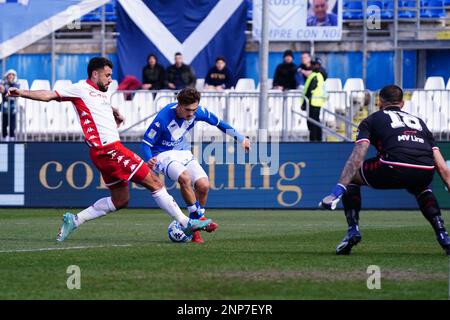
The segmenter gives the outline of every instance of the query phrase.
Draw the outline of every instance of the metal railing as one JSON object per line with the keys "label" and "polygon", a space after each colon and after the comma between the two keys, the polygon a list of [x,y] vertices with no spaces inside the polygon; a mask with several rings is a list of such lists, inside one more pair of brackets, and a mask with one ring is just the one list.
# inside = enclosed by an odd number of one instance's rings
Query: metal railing
{"label": "metal railing", "polygon": [[[357,124],[377,109],[378,93],[367,91],[353,91],[348,93],[343,91],[328,91],[327,103],[322,109],[320,122],[316,122],[308,116],[308,108],[301,110],[302,100],[307,101],[302,92],[297,90],[285,91],[270,90],[268,94],[269,121],[268,130],[269,137],[276,138],[282,141],[308,141],[309,133],[307,121],[322,127],[324,141],[348,141],[356,138]],[[22,99],[18,99],[16,110],[16,141],[83,141],[84,137],[79,126],[77,113],[70,102],[40,102]],[[158,112],[166,105],[176,101],[176,91],[162,90],[160,91],[117,91],[111,95],[112,104],[125,116],[125,122],[118,131],[124,141],[140,141],[144,133]],[[204,91],[200,104],[231,125],[244,135],[254,139],[259,135],[258,107],[259,91],[244,92],[228,91]],[[405,90],[405,105],[404,110],[423,119],[437,140],[450,140],[450,90]],[[195,135],[203,141],[209,141],[223,136],[222,132],[213,126],[201,122],[196,125]]]}

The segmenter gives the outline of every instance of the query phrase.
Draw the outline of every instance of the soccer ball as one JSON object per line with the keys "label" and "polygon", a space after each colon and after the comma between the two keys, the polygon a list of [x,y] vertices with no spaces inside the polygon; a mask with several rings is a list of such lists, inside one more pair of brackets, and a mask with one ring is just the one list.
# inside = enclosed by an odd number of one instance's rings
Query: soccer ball
{"label": "soccer ball", "polygon": [[192,235],[188,236],[183,232],[181,224],[178,221],[174,220],[169,224],[168,229],[168,236],[171,241],[176,242],[186,242],[191,241],[192,237]]}

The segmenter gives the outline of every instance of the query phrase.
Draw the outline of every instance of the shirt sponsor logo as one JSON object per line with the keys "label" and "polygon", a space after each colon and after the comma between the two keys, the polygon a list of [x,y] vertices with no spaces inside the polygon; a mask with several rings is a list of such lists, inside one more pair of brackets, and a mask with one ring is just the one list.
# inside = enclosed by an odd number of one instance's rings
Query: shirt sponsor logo
{"label": "shirt sponsor logo", "polygon": [[103,94],[94,92],[92,91],[90,91],[89,94],[92,97],[96,97],[94,98],[99,97],[105,99],[107,98],[107,96]]}
{"label": "shirt sponsor logo", "polygon": [[403,134],[398,136],[398,140],[399,142],[404,141],[409,141],[413,142],[424,143],[424,139],[418,137],[414,135],[407,135]]}

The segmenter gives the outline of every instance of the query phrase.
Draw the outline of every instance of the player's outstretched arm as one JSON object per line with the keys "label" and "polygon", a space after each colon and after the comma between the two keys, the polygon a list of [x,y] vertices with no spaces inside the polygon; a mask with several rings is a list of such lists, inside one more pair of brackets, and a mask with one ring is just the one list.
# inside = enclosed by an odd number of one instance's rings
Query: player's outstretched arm
{"label": "player's outstretched arm", "polygon": [[444,159],[439,149],[435,148],[437,149],[433,149],[433,153],[434,157],[435,165],[439,175],[446,186],[449,192],[450,192],[450,168],[448,168]]}
{"label": "player's outstretched arm", "polygon": [[356,174],[358,169],[360,168],[370,146],[369,142],[361,141],[355,145],[352,153],[346,163],[340,177],[338,184],[334,188],[331,194],[322,199],[322,200],[319,204],[320,207],[331,210],[335,209],[342,196],[346,191],[346,187],[352,180]]}
{"label": "player's outstretched arm", "polygon": [[59,99],[59,97],[55,92],[46,90],[26,90],[15,88],[10,88],[6,96],[13,97],[22,97],[28,99],[47,102],[50,101]]}

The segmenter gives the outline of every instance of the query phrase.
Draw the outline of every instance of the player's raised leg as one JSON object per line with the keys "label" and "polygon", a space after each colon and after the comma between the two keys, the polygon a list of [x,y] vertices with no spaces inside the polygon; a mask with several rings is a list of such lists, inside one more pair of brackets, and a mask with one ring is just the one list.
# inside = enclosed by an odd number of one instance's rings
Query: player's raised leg
{"label": "player's raised leg", "polygon": [[128,183],[120,182],[110,187],[111,196],[109,197],[102,198],[97,201],[91,206],[76,214],[73,214],[68,212],[63,215],[63,223],[57,235],[57,241],[62,242],[76,229],[82,224],[88,221],[103,217],[108,214],[124,208],[128,205],[129,197]]}
{"label": "player's raised leg", "polygon": [[421,211],[423,215],[432,226],[437,238],[437,240],[448,256],[450,254],[450,238],[448,233],[444,225],[444,220],[442,219],[441,212],[438,202],[431,189],[427,189],[419,193],[416,193],[416,198],[419,205]]}

